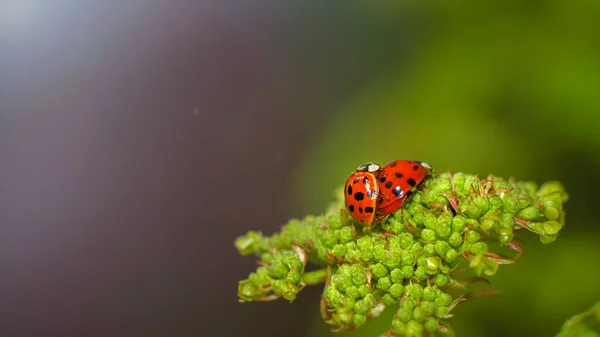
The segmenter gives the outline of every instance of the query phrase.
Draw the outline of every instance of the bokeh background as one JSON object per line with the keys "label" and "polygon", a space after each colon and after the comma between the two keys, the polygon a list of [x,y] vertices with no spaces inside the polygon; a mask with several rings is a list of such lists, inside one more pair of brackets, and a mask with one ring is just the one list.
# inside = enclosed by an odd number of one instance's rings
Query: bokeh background
{"label": "bokeh background", "polygon": [[[597,215],[600,181],[600,3],[592,1],[427,2],[255,1],[81,1],[1,0],[0,5],[0,337],[43,336],[332,336],[317,312],[321,287],[306,288],[295,302],[237,304],[237,283],[256,267],[253,257],[240,258],[232,245],[235,237],[253,229],[271,234],[290,218],[321,212],[352,169],[363,162],[410,158],[430,162],[436,169],[505,176],[540,182],[559,179],[570,193],[567,224],[556,242],[544,246],[525,234],[525,256],[515,265],[503,266],[491,282],[504,295],[459,305],[452,322],[458,336],[554,336],[564,320],[600,299],[600,222]],[[390,313],[386,316],[346,336],[375,336],[388,326]]]}

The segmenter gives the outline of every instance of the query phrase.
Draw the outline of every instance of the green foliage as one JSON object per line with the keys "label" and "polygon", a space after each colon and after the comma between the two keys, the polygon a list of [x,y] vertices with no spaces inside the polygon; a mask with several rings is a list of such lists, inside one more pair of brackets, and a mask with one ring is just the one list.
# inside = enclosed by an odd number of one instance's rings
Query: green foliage
{"label": "green foliage", "polygon": [[565,322],[561,329],[560,333],[556,337],[600,337],[600,302],[597,302],[596,304],[586,311],[580,314],[574,316]]}
{"label": "green foliage", "polygon": [[[397,309],[386,335],[421,336],[434,331],[449,332],[448,321],[456,305],[472,296],[490,293],[489,289],[470,290],[472,286],[497,272],[500,265],[515,262],[521,251],[513,240],[515,235],[524,229],[537,235],[543,244],[554,241],[565,221],[563,204],[569,198],[560,182],[549,182],[539,186],[530,182],[521,182],[490,176],[482,180],[473,175],[458,173],[454,174],[438,172],[433,174],[401,209],[376,226],[364,227],[357,224],[343,209],[343,192],[339,190],[337,200],[330,205],[324,214],[289,221],[280,232],[268,237],[253,231],[237,239],[235,244],[241,255],[255,254],[260,257],[260,267],[239,283],[238,295],[241,302],[278,299],[281,297],[291,302],[306,285],[325,282],[321,305],[321,315],[326,322],[335,326],[337,331],[349,331],[380,315],[386,307],[395,305]],[[519,252],[515,257],[505,257],[502,252],[504,246],[509,246]],[[303,273],[308,262],[320,265],[323,269],[309,273]]]}

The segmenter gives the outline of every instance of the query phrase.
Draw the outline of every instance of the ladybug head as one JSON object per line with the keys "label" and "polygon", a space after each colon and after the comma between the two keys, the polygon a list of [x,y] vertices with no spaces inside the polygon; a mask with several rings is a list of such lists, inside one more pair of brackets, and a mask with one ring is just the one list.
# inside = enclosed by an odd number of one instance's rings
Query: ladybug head
{"label": "ladybug head", "polygon": [[367,172],[371,173],[378,172],[381,168],[382,167],[378,164],[373,162],[369,162],[359,166],[356,170],[358,172]]}

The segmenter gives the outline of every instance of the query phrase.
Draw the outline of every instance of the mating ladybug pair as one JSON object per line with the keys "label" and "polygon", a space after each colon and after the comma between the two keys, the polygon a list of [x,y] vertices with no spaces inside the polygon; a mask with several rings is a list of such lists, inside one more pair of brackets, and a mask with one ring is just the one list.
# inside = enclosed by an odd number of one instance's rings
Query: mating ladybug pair
{"label": "mating ladybug pair", "polygon": [[367,163],[358,167],[347,179],[344,192],[345,196],[345,205],[351,216],[360,223],[366,226],[370,226],[382,221],[389,215],[399,209],[410,196],[415,188],[419,186],[432,173],[432,168],[429,164],[419,161],[397,160],[391,162],[383,167],[376,163]]}

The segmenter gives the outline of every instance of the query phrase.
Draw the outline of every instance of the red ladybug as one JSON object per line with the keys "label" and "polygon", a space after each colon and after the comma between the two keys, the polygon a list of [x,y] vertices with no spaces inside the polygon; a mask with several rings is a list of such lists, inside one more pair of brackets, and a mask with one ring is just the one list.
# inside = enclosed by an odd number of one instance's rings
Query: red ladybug
{"label": "red ladybug", "polygon": [[378,171],[379,193],[377,204],[377,217],[383,217],[393,213],[399,209],[410,196],[415,188],[419,186],[425,179],[431,175],[432,169],[431,165],[421,161],[399,160],[390,162]]}
{"label": "red ladybug", "polygon": [[381,166],[375,163],[367,163],[358,167],[348,178],[346,182],[344,191],[345,197],[345,205],[351,216],[362,225],[369,226],[376,223],[377,204],[379,193],[379,187],[378,179]]}

